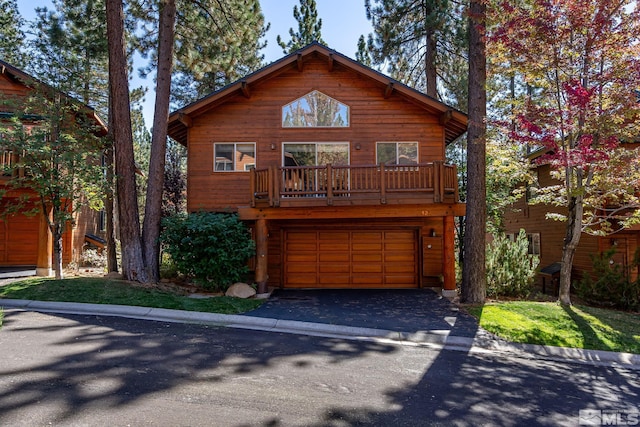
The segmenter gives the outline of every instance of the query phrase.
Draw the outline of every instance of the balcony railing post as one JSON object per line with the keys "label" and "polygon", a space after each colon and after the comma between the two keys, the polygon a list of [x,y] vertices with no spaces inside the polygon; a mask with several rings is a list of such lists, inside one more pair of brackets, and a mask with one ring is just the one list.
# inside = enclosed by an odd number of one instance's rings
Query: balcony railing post
{"label": "balcony railing post", "polygon": [[386,178],[385,165],[384,163],[380,163],[379,170],[380,168],[380,188],[381,204],[386,204]]}
{"label": "balcony railing post", "polygon": [[333,172],[332,165],[327,163],[326,168],[326,180],[325,184],[326,188],[327,204],[329,206],[333,205]]}
{"label": "balcony railing post", "polygon": [[437,161],[433,163],[434,173],[434,202],[439,204],[442,200],[442,187],[443,183],[442,168],[442,162]]}
{"label": "balcony railing post", "polygon": [[255,207],[256,201],[256,184],[257,176],[255,168],[251,168],[250,171],[250,188],[251,198],[250,203],[251,207]]}

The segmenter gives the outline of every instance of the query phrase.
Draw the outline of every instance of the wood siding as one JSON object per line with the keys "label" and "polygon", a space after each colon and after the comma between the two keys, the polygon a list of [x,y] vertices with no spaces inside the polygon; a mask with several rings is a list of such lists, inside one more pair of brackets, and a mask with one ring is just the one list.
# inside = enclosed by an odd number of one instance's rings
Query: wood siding
{"label": "wood siding", "polygon": [[[556,262],[560,262],[566,230],[566,223],[545,218],[547,212],[553,212],[562,213],[567,212],[557,208],[544,205],[528,205],[523,198],[505,212],[506,233],[518,233],[522,228],[528,233],[540,233],[540,269]],[[573,266],[574,274],[574,281],[579,279],[584,273],[592,270],[592,264],[591,255],[600,253],[605,249],[611,246],[611,239],[615,240],[615,236],[599,237],[582,233],[579,244],[575,254]],[[640,231],[630,231],[625,233],[624,246],[620,246],[621,253],[615,258],[621,261],[631,259],[628,254],[633,254],[638,247]],[[538,167],[538,179],[541,186],[548,186],[557,183],[550,177],[550,169],[548,165]]]}
{"label": "wood siding", "polygon": [[[264,82],[251,87],[250,99],[238,94],[221,105],[197,117],[189,129],[188,156],[188,211],[233,209],[250,203],[249,172],[213,172],[213,146],[214,142],[256,142],[256,168],[282,166],[282,144],[286,142],[348,142],[350,146],[350,165],[376,165],[375,143],[383,141],[405,141],[418,142],[419,162],[423,163],[444,160],[444,127],[438,123],[438,117],[396,95],[385,98],[379,84],[339,65],[328,71],[326,61],[310,59],[305,62],[303,72],[291,68]],[[314,90],[318,90],[350,107],[350,126],[346,128],[282,128],[281,108]]]}

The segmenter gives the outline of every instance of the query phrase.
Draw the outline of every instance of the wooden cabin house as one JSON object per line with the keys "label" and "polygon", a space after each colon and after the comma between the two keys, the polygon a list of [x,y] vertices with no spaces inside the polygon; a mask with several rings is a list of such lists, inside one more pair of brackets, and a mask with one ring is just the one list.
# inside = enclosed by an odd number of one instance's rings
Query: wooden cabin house
{"label": "wooden cabin house", "polygon": [[[53,241],[44,216],[40,215],[32,216],[21,214],[0,216],[0,267],[35,266],[38,275],[48,276],[52,274]],[[65,232],[63,238],[63,265],[79,261],[84,246],[89,240],[100,245],[102,240],[100,236],[102,228],[101,214],[86,208],[77,213],[74,225]],[[28,95],[34,83],[42,84],[28,74],[5,62],[0,59],[0,98],[18,100]],[[27,210],[32,209],[36,202],[36,195],[28,188],[10,189],[0,200],[0,212],[4,212],[6,207],[16,202],[17,198],[26,196],[34,200],[31,206],[27,206]],[[12,173],[24,173],[13,166],[19,162],[20,154],[3,148],[1,134],[0,136],[0,167],[10,169]],[[101,128],[106,134],[106,127],[89,106],[85,111]],[[0,107],[0,120],[13,117],[14,111],[1,111],[9,107]],[[10,176],[0,174],[0,188],[6,187]],[[21,122],[25,128],[33,127],[35,123],[26,118]]]}
{"label": "wooden cabin house", "polygon": [[[541,204],[529,205],[525,196],[505,211],[505,233],[512,235],[517,235],[521,229],[525,230],[529,241],[529,253],[540,256],[541,281],[545,286],[555,282],[556,286],[559,278],[559,270],[566,229],[566,223],[546,218],[547,212],[567,213],[557,208]],[[630,228],[618,231],[613,234],[602,236],[596,236],[586,233],[582,233],[574,258],[572,273],[573,280],[579,280],[584,274],[593,270],[592,255],[598,255],[615,247],[613,262],[620,265],[631,280],[637,280],[639,273],[639,267],[632,265],[636,251],[640,250],[640,225],[636,225]],[[558,184],[551,175],[551,169],[549,164],[540,164],[535,168],[535,172],[539,186],[544,187]],[[624,147],[628,149],[640,150],[640,144],[636,143]],[[542,154],[542,152],[535,152],[530,155],[531,160]],[[640,182],[637,189],[640,191]]]}
{"label": "wooden cabin house", "polygon": [[445,163],[445,146],[465,133],[468,118],[462,113],[322,45],[313,43],[234,83],[170,114],[168,134],[188,148],[187,210],[191,211],[237,212],[252,230],[257,246],[255,278],[260,288],[397,288],[442,287],[445,294],[455,295],[454,250],[454,216],[464,215],[465,205],[459,202],[456,167]]}

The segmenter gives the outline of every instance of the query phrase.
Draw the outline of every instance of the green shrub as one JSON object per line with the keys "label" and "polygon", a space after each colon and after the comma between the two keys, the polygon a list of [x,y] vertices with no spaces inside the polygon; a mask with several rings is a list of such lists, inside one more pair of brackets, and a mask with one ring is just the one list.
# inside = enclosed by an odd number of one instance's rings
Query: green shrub
{"label": "green shrub", "polygon": [[176,264],[170,254],[165,251],[162,251],[160,259],[160,267],[159,271],[160,273],[160,277],[164,279],[172,279],[178,277],[178,268]]}
{"label": "green shrub", "polygon": [[513,296],[522,297],[528,295],[531,291],[539,261],[538,256],[528,254],[528,240],[525,233],[522,229],[514,241],[510,241],[505,235],[498,235],[492,242],[487,245],[486,262],[487,296]]}
{"label": "green shrub", "polygon": [[201,212],[193,214],[172,216],[163,220],[163,230],[160,239],[166,251],[171,257],[180,273],[193,278],[195,282],[204,287],[211,289],[224,289],[234,282],[238,281],[248,272],[247,261],[255,252],[255,246],[248,230],[236,215]]}
{"label": "green shrub", "polygon": [[[579,297],[592,304],[630,310],[634,310],[640,308],[640,279],[635,281],[631,281],[621,265],[613,262],[613,257],[617,251],[614,247],[600,254],[593,254],[590,256],[593,264],[593,274],[587,272],[576,286],[576,292]],[[635,259],[630,268],[637,266],[637,252]]]}

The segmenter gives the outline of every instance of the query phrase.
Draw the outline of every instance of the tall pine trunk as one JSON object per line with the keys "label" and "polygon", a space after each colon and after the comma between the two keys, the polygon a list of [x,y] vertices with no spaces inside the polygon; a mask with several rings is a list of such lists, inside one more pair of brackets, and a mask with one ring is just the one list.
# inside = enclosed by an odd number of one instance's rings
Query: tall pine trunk
{"label": "tall pine trunk", "polygon": [[122,0],[106,0],[106,7],[108,49],[109,51],[109,94],[111,99],[110,104],[112,108],[110,128],[112,129],[114,138],[115,164],[121,246],[122,250],[122,273],[125,279],[145,283],[149,281],[142,248],[137,201],[137,192],[135,180],[135,169],[128,83],[124,31],[124,17]]}
{"label": "tall pine trunk", "polygon": [[[118,271],[116,244],[115,224],[114,215],[114,193],[113,189],[114,181],[114,168],[113,159],[114,153],[112,148],[108,148],[105,153],[105,161],[107,186],[105,202],[105,210],[106,216],[105,223],[107,254],[107,269],[109,273]],[[110,144],[113,141],[110,137]]]}
{"label": "tall pine trunk", "polygon": [[176,11],[175,0],[163,0],[160,5],[157,76],[155,106],[151,147],[143,232],[145,256],[150,280],[154,282],[159,281],[159,255],[160,249],[159,240],[162,212],[162,197],[164,185],[164,175],[166,159],[166,145],[172,70]]}
{"label": "tall pine trunk", "polygon": [[464,237],[464,262],[463,269],[461,301],[467,303],[484,303],[486,292],[485,255],[486,247],[486,89],[486,56],[484,36],[485,32],[486,10],[483,0],[471,0],[469,8],[469,86],[468,105],[469,109],[467,173],[466,227]]}

